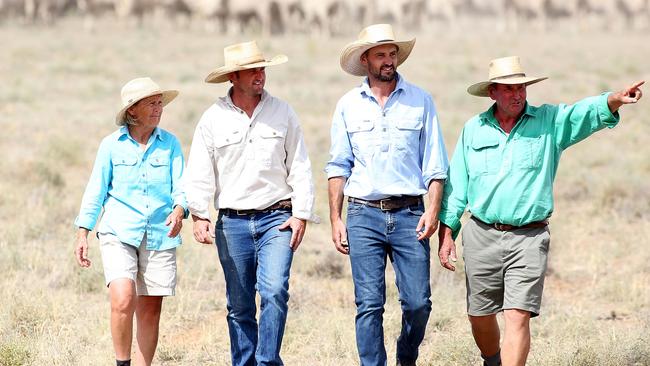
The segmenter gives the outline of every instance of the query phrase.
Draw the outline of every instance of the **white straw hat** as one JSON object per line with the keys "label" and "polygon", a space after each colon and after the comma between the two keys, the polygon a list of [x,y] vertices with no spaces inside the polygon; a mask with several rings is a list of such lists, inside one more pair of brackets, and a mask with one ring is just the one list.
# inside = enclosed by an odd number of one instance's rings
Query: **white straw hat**
{"label": "white straw hat", "polygon": [[482,97],[488,97],[488,86],[494,83],[499,84],[521,84],[530,85],[546,79],[548,77],[527,77],[523,70],[518,56],[510,56],[492,60],[489,65],[489,73],[488,80],[473,84],[466,90],[469,94]]}
{"label": "white straw hat", "polygon": [[355,76],[366,76],[367,70],[361,63],[360,59],[361,55],[369,49],[380,45],[389,44],[393,44],[398,47],[397,56],[397,67],[407,59],[413,48],[415,43],[415,38],[405,41],[396,41],[393,31],[392,26],[388,24],[375,24],[364,28],[359,34],[357,40],[345,46],[340,57],[340,65],[343,70]]}
{"label": "white straw hat", "polygon": [[124,116],[127,110],[139,101],[148,97],[161,94],[162,98],[163,106],[167,105],[170,102],[180,93],[176,90],[162,90],[150,77],[142,77],[131,80],[124,85],[121,90],[121,95],[122,109],[117,113],[115,121],[117,125],[125,125]]}
{"label": "white straw hat", "polygon": [[228,81],[228,74],[238,71],[248,69],[278,65],[288,61],[287,55],[277,55],[269,60],[266,59],[255,41],[251,41],[232,45],[224,47],[224,65],[215,69],[205,78],[205,82],[210,83],[220,83]]}

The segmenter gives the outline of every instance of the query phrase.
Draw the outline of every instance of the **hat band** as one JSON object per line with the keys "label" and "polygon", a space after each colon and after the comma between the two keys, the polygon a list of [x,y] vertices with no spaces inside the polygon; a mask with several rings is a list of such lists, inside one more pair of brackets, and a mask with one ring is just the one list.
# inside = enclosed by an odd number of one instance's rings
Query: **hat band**
{"label": "hat band", "polygon": [[235,60],[230,60],[229,62],[225,62],[227,66],[245,66],[249,64],[260,62],[264,62],[265,60],[262,55],[257,54],[259,55],[255,55],[244,58],[239,58]]}
{"label": "hat band", "polygon": [[490,81],[493,81],[506,79],[516,77],[524,77],[526,76],[525,73],[515,73],[517,74],[512,74],[496,77],[490,79]]}

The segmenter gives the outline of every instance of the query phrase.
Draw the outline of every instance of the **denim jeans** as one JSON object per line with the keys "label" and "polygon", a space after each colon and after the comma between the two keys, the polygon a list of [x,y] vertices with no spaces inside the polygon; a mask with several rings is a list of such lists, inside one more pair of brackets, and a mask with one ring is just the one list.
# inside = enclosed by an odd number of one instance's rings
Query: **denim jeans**
{"label": "denim jeans", "polygon": [[[251,215],[225,215],[220,213],[216,226],[216,244],[226,283],[227,309],[227,320],[231,345],[232,366],[283,365],[280,355],[280,350],[287,316],[289,293],[288,293],[290,269],[293,253],[290,247],[291,229],[279,231],[278,226],[284,223],[292,215],[286,209]],[[256,289],[261,299],[259,325],[256,320]]]}
{"label": "denim jeans", "polygon": [[355,300],[357,308],[356,322],[356,339],[361,365],[386,365],[387,359],[384,343],[383,324],[384,306],[386,299],[385,271],[388,257],[393,264],[402,312],[402,329],[397,341],[397,360],[404,362],[412,362],[417,359],[419,346],[423,339],[431,308],[430,292],[430,249],[428,240],[417,241],[416,228],[424,209],[423,204],[388,211],[384,211],[358,203],[349,203],[347,214],[347,227],[350,249],[349,253],[355,290]]}

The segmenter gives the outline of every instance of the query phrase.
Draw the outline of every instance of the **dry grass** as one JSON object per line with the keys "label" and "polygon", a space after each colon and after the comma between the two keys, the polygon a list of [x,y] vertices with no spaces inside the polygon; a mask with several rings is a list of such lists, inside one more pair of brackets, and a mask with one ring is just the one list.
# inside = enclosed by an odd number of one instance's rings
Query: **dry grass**
{"label": "dry grass", "polygon": [[[203,77],[222,60],[222,46],[248,37],[232,38],[161,24],[142,29],[101,23],[92,32],[83,30],[79,21],[67,20],[50,29],[0,26],[1,123],[0,148],[0,267],[3,273],[0,308],[0,365],[109,365],[113,356],[108,324],[108,304],[96,239],[91,242],[92,269],[80,271],[73,259],[73,223],[100,139],[115,129],[112,122],[122,84],[135,76],[150,75],[163,86],[181,89],[181,96],[165,110],[162,125],[176,134],[188,152],[194,127],[204,109],[226,88],[202,83]],[[529,365],[650,365],[650,249],[649,140],[650,105],[645,99],[638,105],[624,110],[622,125],[597,135],[565,153],[556,184],[556,212],[552,220],[553,242],[542,316],[532,321],[534,336]],[[411,58],[400,68],[406,78],[430,90],[436,99],[448,148],[452,152],[463,121],[488,106],[488,101],[465,94],[466,85],[485,77],[487,60],[503,55],[520,54],[529,73],[550,75],[550,80],[530,88],[529,99],[532,103],[571,101],[649,77],[647,66],[647,34],[585,34],[561,31],[542,35],[534,33],[489,38],[484,31],[444,34],[434,31],[417,33],[418,42]],[[354,335],[354,301],[348,259],[337,254],[330,242],[329,225],[311,226],[293,265],[289,319],[282,354],[288,365],[353,365],[357,363]],[[157,365],[224,365],[229,363],[223,278],[214,247],[196,245],[186,223],[183,233],[185,243],[179,251],[179,282],[176,296],[165,301]],[[330,117],[337,99],[360,80],[343,74],[338,67],[338,51],[348,39],[331,40],[302,37],[287,37],[260,42],[269,53],[286,52],[291,62],[268,70],[268,91],[292,103],[301,118],[314,168],[319,216],[327,219],[326,182],[322,169],[328,157]],[[433,310],[421,352],[422,365],[477,365],[479,360],[464,313],[464,274],[443,272],[433,260],[432,272]],[[385,322],[388,353],[393,355],[401,322],[392,272],[388,269],[389,294]]]}

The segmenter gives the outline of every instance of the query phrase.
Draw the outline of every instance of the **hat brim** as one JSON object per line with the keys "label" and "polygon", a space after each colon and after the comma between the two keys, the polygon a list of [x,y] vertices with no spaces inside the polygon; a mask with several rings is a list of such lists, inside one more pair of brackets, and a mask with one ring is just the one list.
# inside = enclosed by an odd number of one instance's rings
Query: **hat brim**
{"label": "hat brim", "polygon": [[162,94],[162,99],[163,107],[168,104],[178,96],[179,92],[178,90],[164,90],[162,91],[154,91],[145,95],[144,95],[128,104],[119,111],[116,116],[115,123],[120,126],[123,126],[125,123],[124,119],[126,111],[141,100],[151,96],[158,95]]}
{"label": "hat brim", "polygon": [[275,56],[269,60],[262,61],[254,63],[244,65],[228,66],[223,66],[213,70],[205,79],[205,83],[221,83],[229,80],[228,74],[238,71],[256,68],[273,66],[285,63],[288,61],[288,56],[281,54]]}
{"label": "hat brim", "polygon": [[507,78],[491,81],[485,81],[474,84],[468,87],[467,92],[472,95],[482,97],[489,97],[488,89],[491,84],[502,84],[509,85],[522,84],[529,85],[548,79],[548,77],[513,77],[511,78]]}
{"label": "hat brim", "polygon": [[393,44],[398,47],[397,56],[397,66],[401,65],[409,56],[414,46],[416,38],[406,41],[385,41],[372,43],[368,42],[362,42],[356,41],[346,45],[342,51],[340,59],[340,65],[343,70],[348,73],[357,76],[367,76],[367,68],[362,65],[360,58],[363,53],[372,48],[382,45],[389,44]]}

